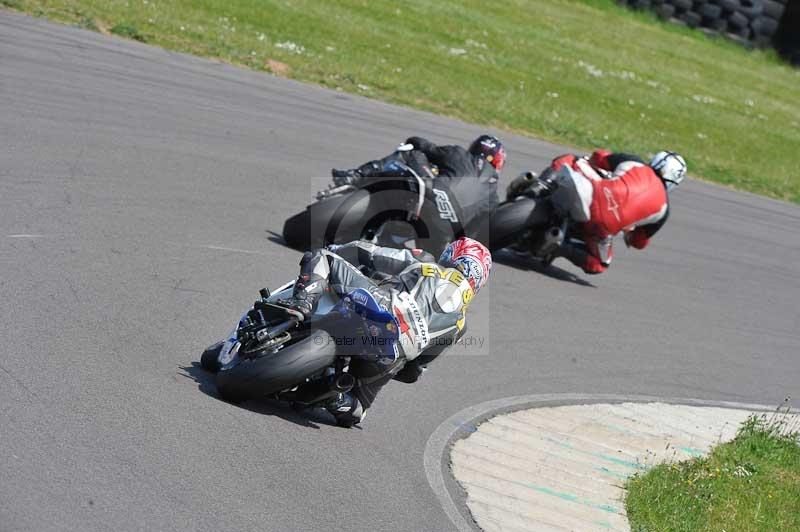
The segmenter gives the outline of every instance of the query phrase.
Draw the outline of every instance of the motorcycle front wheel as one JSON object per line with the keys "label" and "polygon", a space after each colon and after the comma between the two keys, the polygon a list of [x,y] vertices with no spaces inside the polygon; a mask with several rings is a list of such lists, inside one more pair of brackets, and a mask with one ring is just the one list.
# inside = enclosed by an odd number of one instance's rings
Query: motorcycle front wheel
{"label": "motorcycle front wheel", "polygon": [[210,346],[202,353],[200,362],[202,368],[211,373],[217,373],[221,367],[218,359],[224,342],[220,341]]}
{"label": "motorcycle front wheel", "polygon": [[303,339],[276,352],[263,355],[254,359],[246,359],[230,369],[219,371],[216,378],[217,391],[222,398],[233,403],[264,397],[293,387],[318,374],[334,363],[336,354],[335,340],[326,332],[320,330]]}

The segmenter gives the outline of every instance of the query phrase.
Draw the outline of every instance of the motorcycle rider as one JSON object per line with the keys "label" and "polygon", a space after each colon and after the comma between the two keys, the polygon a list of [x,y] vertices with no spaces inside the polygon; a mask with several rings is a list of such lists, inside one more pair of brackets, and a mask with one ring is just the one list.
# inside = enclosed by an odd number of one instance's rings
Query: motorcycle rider
{"label": "motorcycle rider", "polygon": [[[448,241],[463,235],[476,236],[483,233],[484,225],[499,203],[497,192],[498,177],[505,163],[506,151],[501,141],[492,135],[484,134],[475,139],[468,149],[455,145],[437,145],[421,137],[409,137],[397,151],[382,159],[368,162],[355,169],[343,170],[332,170],[335,185],[363,186],[382,176],[391,175],[395,162],[399,160],[416,171],[426,182],[426,201],[421,216],[430,226],[431,236],[425,248],[440,251]],[[434,175],[431,165],[435,165],[439,173]]]}
{"label": "motorcycle rider", "polygon": [[[398,356],[393,362],[367,357],[352,357],[349,370],[358,382],[351,392],[342,394],[325,406],[336,418],[338,424],[349,427],[360,422],[382,387],[396,375],[404,382],[413,382],[422,373],[422,368],[459,339],[465,330],[465,313],[473,297],[486,283],[492,266],[491,253],[480,243],[465,236],[450,243],[435,263],[430,254],[417,250],[387,248],[361,241],[306,252],[300,263],[301,269],[291,297],[277,302],[288,313],[301,320],[307,319],[314,311],[323,291],[332,290],[342,298],[357,288],[368,290],[383,309],[393,314],[399,326]],[[384,276],[381,282],[371,279],[376,273]]]}
{"label": "motorcycle rider", "polygon": [[551,242],[551,250],[545,250],[545,263],[557,257],[564,257],[588,274],[600,274],[610,266],[613,256],[612,240],[615,235],[622,232],[627,246],[639,249],[645,248],[654,234],[663,226],[669,215],[669,192],[685,178],[687,166],[683,157],[672,151],[659,151],[648,164],[635,155],[597,150],[590,155],[581,157],[570,154],[557,157],[532,187],[535,195],[553,189],[550,200],[558,216],[577,222],[578,236],[584,244],[563,240],[563,232],[559,232],[562,238]]}
{"label": "motorcycle rider", "polygon": [[[400,148],[408,146],[413,151],[423,154],[427,160],[438,168],[438,176],[461,177],[485,177],[496,180],[504,165],[506,157],[506,151],[501,141],[492,135],[484,134],[475,139],[468,149],[455,145],[437,145],[427,139],[417,136],[409,137]],[[387,163],[397,158],[394,153],[382,159],[370,161],[356,168],[344,170],[331,169],[335,186],[350,185],[360,186],[365,178],[382,176]]]}

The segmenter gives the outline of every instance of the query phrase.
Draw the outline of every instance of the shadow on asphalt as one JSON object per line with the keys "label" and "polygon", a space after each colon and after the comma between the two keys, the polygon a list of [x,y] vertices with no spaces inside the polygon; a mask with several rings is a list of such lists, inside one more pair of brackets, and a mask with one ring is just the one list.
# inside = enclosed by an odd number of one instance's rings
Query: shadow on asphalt
{"label": "shadow on asphalt", "polygon": [[272,242],[279,245],[286,247],[289,249],[293,249],[286,242],[282,235],[282,234],[269,230],[266,230],[267,234],[268,234],[267,239]]}
{"label": "shadow on asphalt", "polygon": [[[586,280],[568,271],[552,265],[546,266],[539,261],[530,257],[515,253],[506,249],[502,249],[492,254],[494,262],[522,270],[534,271],[540,274],[560,281],[569,282],[582,286],[597,288],[597,286]],[[292,249],[285,241],[282,235],[270,230],[266,230],[268,240],[276,244]]]}
{"label": "shadow on asphalt", "polygon": [[493,259],[495,263],[501,264],[522,270],[529,270],[554,279],[594,288],[597,288],[597,286],[570,272],[553,265],[546,266],[539,261],[528,256],[520,255],[505,249],[493,253]]}
{"label": "shadow on asphalt", "polygon": [[[259,414],[277,417],[304,427],[319,429],[321,425],[336,426],[334,418],[323,409],[319,408],[297,410],[285,402],[265,398],[258,400],[251,400],[238,404],[227,403],[234,408],[241,408]],[[178,374],[197,382],[199,391],[209,396],[224,402],[217,394],[213,375],[202,369],[198,362],[192,362],[191,366],[178,366],[184,372]]]}

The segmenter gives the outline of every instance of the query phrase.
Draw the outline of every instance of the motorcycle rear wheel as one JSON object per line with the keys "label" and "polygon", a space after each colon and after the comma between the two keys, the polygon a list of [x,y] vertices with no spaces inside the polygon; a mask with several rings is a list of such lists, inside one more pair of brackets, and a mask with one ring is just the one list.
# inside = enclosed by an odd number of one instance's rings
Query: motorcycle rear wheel
{"label": "motorcycle rear wheel", "polygon": [[532,228],[539,227],[545,228],[549,225],[552,213],[548,202],[527,197],[523,197],[512,201],[505,202],[499,205],[492,216],[490,224],[490,233],[484,242],[488,241],[490,250],[495,251],[507,247],[512,244],[526,231]]}
{"label": "motorcycle rear wheel", "polygon": [[283,237],[287,245],[295,249],[302,250],[310,249],[312,246],[310,211],[307,209],[286,220],[283,230]]}

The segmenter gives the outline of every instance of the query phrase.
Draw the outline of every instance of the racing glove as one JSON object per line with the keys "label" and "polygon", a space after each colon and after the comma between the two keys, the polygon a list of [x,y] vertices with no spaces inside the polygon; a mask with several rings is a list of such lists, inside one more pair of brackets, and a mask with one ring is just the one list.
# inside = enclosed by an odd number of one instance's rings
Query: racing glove
{"label": "racing glove", "polygon": [[333,178],[334,185],[338,187],[340,186],[351,185],[356,186],[361,181],[362,177],[358,171],[353,169],[344,170],[332,169],[331,174]]}

